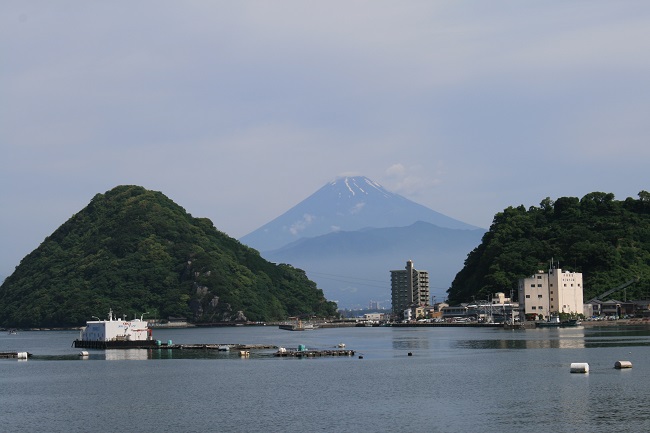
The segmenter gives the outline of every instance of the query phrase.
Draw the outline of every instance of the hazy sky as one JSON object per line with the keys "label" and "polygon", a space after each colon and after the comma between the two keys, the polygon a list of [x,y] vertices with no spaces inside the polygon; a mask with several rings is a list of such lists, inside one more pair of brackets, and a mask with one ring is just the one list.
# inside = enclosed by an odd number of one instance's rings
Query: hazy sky
{"label": "hazy sky", "polygon": [[7,0],[0,2],[0,203],[0,275],[9,275],[22,258],[96,195],[124,183],[161,191],[196,217],[209,217],[218,228],[237,239],[273,219],[340,174],[364,174],[390,190],[454,218],[488,229],[494,214],[511,205],[537,205],[544,197],[581,196],[594,191],[612,192],[621,200],[649,189],[650,133],[650,2],[644,0],[436,1],[53,1]]}

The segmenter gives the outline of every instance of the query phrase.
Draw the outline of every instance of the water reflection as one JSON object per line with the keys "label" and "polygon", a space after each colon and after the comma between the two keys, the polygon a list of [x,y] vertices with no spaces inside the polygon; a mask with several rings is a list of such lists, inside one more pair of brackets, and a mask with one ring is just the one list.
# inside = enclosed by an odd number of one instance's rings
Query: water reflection
{"label": "water reflection", "polygon": [[410,351],[415,350],[429,350],[429,338],[430,334],[425,332],[420,332],[420,330],[415,330],[411,328],[404,328],[412,330],[403,333],[403,330],[393,333],[392,345],[393,349],[403,351],[401,350],[406,350]]}
{"label": "water reflection", "polygon": [[109,361],[137,360],[148,360],[148,349],[106,349],[105,352],[105,359]]}
{"label": "water reflection", "polygon": [[453,348],[476,349],[545,349],[554,348],[573,349],[586,347],[584,340],[568,339],[551,339],[545,340],[543,339],[531,340],[494,339],[496,340],[458,340]]}
{"label": "water reflection", "polygon": [[532,329],[503,335],[507,338],[490,338],[460,339],[453,342],[452,347],[466,349],[577,349],[607,347],[650,346],[650,331],[647,327],[635,328],[626,328],[619,327],[607,329],[597,328]]}

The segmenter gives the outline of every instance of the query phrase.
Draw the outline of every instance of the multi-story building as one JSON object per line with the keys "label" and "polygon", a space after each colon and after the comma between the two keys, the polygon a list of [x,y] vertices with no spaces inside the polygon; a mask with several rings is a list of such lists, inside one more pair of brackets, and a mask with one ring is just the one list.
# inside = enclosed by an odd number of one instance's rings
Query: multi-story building
{"label": "multi-story building", "polygon": [[411,260],[406,262],[406,266],[404,270],[391,270],[391,277],[392,311],[395,316],[402,317],[406,310],[411,310],[416,308],[429,306],[429,275],[427,271],[420,271],[415,269]]}
{"label": "multi-story building", "polygon": [[560,313],[583,314],[583,285],[582,274],[551,267],[547,273],[541,270],[531,277],[519,280],[519,285],[518,289],[520,314],[543,316],[545,318]]}

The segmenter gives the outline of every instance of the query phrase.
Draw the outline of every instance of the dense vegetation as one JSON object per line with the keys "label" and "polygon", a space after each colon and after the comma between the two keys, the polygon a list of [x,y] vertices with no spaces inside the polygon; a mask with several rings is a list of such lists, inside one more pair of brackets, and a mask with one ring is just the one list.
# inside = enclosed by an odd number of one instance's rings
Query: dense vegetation
{"label": "dense vegetation", "polygon": [[509,207],[495,216],[489,231],[484,236],[480,245],[468,255],[464,267],[457,275],[448,291],[448,301],[453,304],[479,299],[485,299],[495,292],[516,293],[518,280],[532,275],[539,269],[548,269],[551,258],[559,263],[561,268],[583,273],[585,301],[593,298],[634,278],[640,278],[637,283],[626,288],[626,293],[612,293],[613,297],[632,299],[647,298],[649,294],[650,268],[650,193],[641,191],[638,199],[628,198],[623,201],[617,201],[612,193],[593,192],[580,199],[573,197],[563,197],[553,201],[549,198],[544,199],[539,206],[526,210],[523,206]]}
{"label": "dense vegetation", "polygon": [[247,247],[216,229],[209,219],[195,218],[162,194],[136,186],[119,186],[104,194],[97,194],[85,209],[74,215],[22,261],[15,271],[0,287],[0,327],[52,327],[81,325],[93,316],[105,317],[110,307],[116,314],[132,316],[148,312],[147,318],[185,317],[196,322],[213,322],[239,320],[266,321],[301,315],[329,316],[336,314],[336,304],[325,299],[322,291],[300,270],[284,264],[276,265],[261,258],[257,251]]}

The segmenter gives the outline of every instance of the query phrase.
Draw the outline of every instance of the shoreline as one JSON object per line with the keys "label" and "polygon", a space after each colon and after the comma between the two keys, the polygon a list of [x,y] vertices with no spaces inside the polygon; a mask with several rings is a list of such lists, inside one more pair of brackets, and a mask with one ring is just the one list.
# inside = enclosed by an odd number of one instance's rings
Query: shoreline
{"label": "shoreline", "polygon": [[[580,325],[584,327],[635,326],[650,326],[650,318],[634,318],[634,319],[600,320],[582,321]],[[198,328],[248,326],[278,326],[278,322],[267,323],[263,324],[258,322],[252,323],[234,323],[202,324],[191,324],[172,326],[154,326],[149,328],[154,329],[183,329]],[[414,324],[390,324],[385,326],[404,327],[413,327],[415,325],[435,327],[435,325],[442,327],[499,327],[503,324],[490,324],[486,325],[470,323],[428,323]],[[27,328],[0,328],[0,332],[6,332],[13,330],[22,332],[29,331],[79,331],[84,327],[81,326],[77,327]],[[335,323],[327,322],[322,324],[318,324],[318,328],[343,328],[366,327],[376,327],[374,326],[363,326],[358,323]]]}

